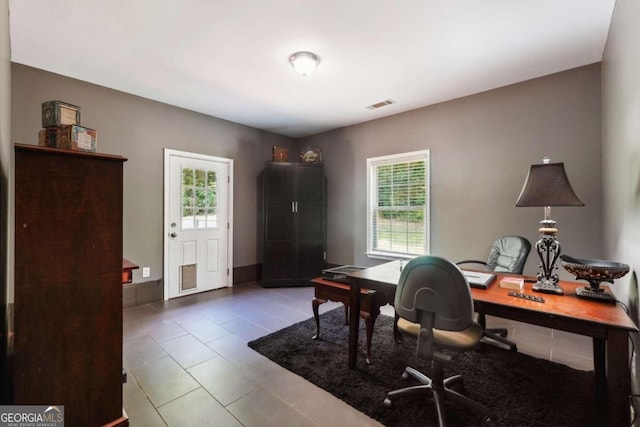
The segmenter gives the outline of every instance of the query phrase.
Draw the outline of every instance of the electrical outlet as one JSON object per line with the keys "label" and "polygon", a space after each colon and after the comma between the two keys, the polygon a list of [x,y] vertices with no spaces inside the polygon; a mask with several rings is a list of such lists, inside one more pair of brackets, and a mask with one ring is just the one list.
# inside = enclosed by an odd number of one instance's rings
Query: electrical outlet
{"label": "electrical outlet", "polygon": [[150,267],[143,267],[142,272],[142,277],[145,278],[149,277],[150,275]]}

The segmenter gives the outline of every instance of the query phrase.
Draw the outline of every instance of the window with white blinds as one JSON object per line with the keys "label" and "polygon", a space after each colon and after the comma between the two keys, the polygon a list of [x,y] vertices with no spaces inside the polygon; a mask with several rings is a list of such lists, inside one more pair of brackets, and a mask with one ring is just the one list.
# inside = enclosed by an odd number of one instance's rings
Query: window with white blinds
{"label": "window with white blinds", "polygon": [[429,254],[429,150],[367,159],[367,180],[368,184],[367,213],[367,255],[374,257],[386,257],[393,258],[412,257]]}

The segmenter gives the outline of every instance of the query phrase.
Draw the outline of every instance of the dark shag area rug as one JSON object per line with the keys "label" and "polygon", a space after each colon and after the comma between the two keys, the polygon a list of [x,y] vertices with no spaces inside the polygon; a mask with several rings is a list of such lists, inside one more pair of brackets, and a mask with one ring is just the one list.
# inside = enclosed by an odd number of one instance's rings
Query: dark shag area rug
{"label": "dark shag area rug", "polygon": [[[415,357],[416,340],[406,336],[401,344],[394,343],[392,331],[392,318],[381,315],[376,321],[372,346],[372,365],[365,364],[365,331],[361,320],[359,353],[357,370],[348,370],[348,328],[345,324],[344,309],[338,308],[321,315],[320,338],[315,340],[310,339],[315,333],[315,322],[312,318],[253,341],[247,345],[287,369],[301,376],[385,425],[391,427],[438,426],[433,401],[425,395],[405,397],[395,400],[392,407],[385,407],[382,403],[388,391],[414,384],[413,380],[405,380],[400,376],[407,365],[429,374],[426,364]],[[499,416],[494,425],[508,427],[526,426],[581,427],[601,426],[606,424],[596,411],[606,403],[596,403],[593,371],[585,372],[555,363],[481,343],[474,351],[454,355],[452,363],[444,369],[446,376],[461,374],[464,381],[453,388],[495,411]],[[445,404],[449,426],[470,426],[483,425],[483,417],[476,412],[449,401]]]}

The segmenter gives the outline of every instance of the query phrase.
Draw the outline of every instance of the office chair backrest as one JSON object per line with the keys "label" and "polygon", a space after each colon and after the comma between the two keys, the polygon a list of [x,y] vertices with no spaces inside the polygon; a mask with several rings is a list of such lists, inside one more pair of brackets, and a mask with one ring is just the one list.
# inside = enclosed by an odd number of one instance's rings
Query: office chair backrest
{"label": "office chair backrest", "polygon": [[522,274],[528,255],[531,249],[531,244],[526,238],[518,236],[503,236],[495,241],[491,249],[487,262],[487,268],[494,271],[501,272],[507,272],[515,274]]}
{"label": "office chair backrest", "polygon": [[412,259],[403,269],[395,295],[395,310],[399,316],[411,322],[425,324],[422,320],[423,316],[434,316],[433,325],[436,329],[454,331],[464,330],[472,323],[473,315],[473,302],[468,282],[459,268],[451,262],[443,258],[432,256],[423,256]]}

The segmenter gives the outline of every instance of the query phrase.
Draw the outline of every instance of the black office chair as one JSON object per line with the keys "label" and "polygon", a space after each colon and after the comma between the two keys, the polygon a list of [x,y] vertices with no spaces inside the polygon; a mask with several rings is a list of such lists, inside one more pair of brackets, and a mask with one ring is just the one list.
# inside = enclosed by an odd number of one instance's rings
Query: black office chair
{"label": "black office chair", "polygon": [[444,379],[443,366],[449,363],[452,357],[438,350],[445,350],[460,352],[472,350],[482,338],[482,327],[473,321],[473,302],[469,286],[462,272],[456,265],[445,259],[433,256],[422,256],[412,260],[404,267],[396,290],[394,307],[399,318],[398,326],[402,332],[417,336],[417,356],[431,363],[431,378],[410,367],[406,367],[402,377],[406,379],[413,376],[421,384],[388,392],[384,404],[391,407],[393,399],[401,396],[427,392],[433,396],[440,427],[446,426],[445,400],[451,400],[468,406],[484,414],[489,422],[495,418],[495,414],[483,405],[449,388],[451,384],[461,380],[460,374]]}
{"label": "black office chair", "polygon": [[[497,272],[506,272],[516,274],[522,274],[527,258],[531,249],[531,244],[526,238],[519,236],[503,236],[495,241],[490,251],[487,261],[471,260],[466,260],[455,263],[458,265],[467,264],[480,264],[484,266],[484,269]],[[517,345],[506,338],[507,334],[507,330],[503,328],[486,328],[486,316],[482,313],[478,313],[478,321],[483,328],[483,335],[508,346],[510,350],[517,351]]]}

